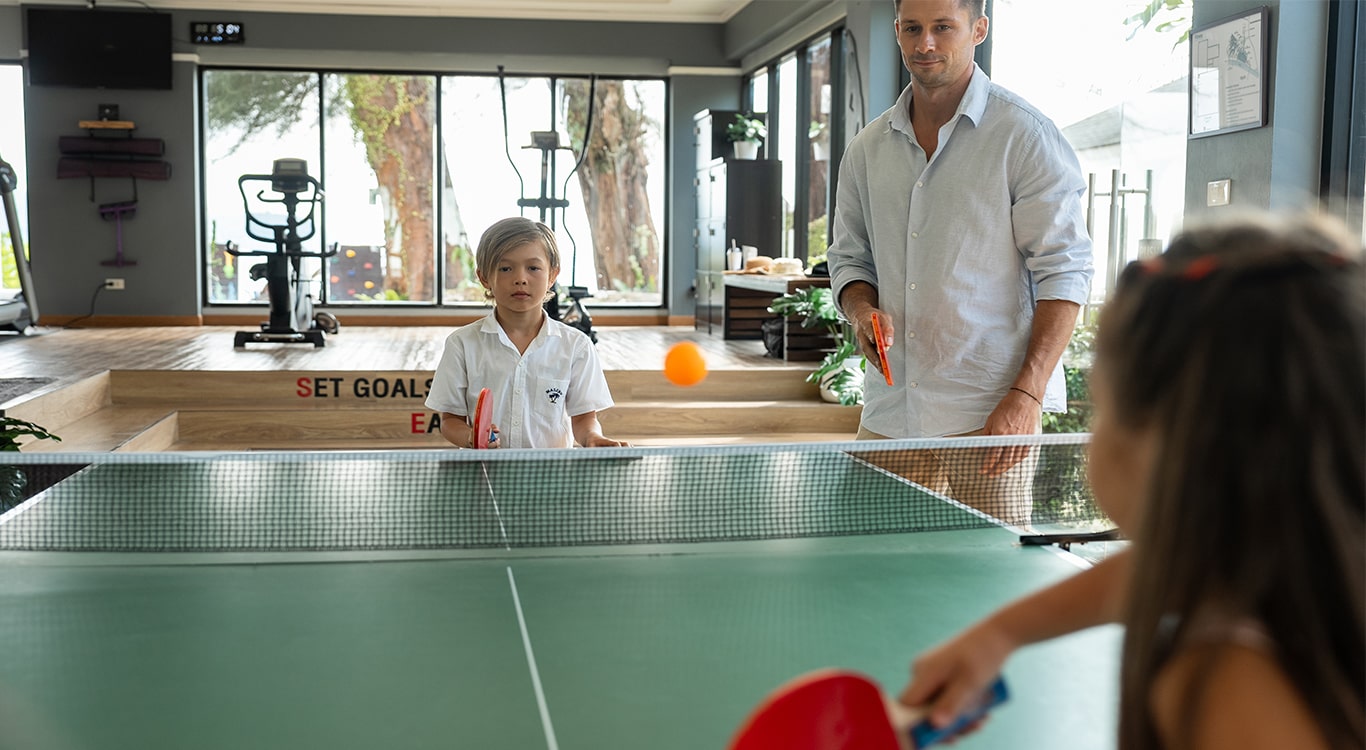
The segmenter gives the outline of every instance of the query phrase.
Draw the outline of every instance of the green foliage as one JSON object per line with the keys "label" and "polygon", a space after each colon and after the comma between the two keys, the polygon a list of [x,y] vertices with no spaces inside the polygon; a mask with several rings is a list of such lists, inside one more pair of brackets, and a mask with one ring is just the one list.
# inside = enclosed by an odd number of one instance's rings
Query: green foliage
{"label": "green foliage", "polygon": [[1087,474],[1083,447],[1083,455],[1069,454],[1065,451],[1041,450],[1034,475],[1034,481],[1031,489],[1033,501],[1033,524],[1061,524],[1077,532],[1098,531],[1111,526],[1104,514],[1096,505]]}
{"label": "green foliage", "polygon": [[848,405],[862,404],[863,398],[863,381],[861,376],[867,365],[862,357],[858,357],[857,369],[847,361],[858,356],[857,346],[849,335],[848,324],[842,320],[834,304],[832,290],[824,287],[806,287],[776,298],[767,309],[785,317],[798,319],[803,328],[821,327],[835,340],[836,346],[807,378],[808,382],[819,383],[828,375],[835,374],[825,385],[831,391],[837,395],[841,404]]}
{"label": "green foliage", "polygon": [[27,476],[19,466],[0,466],[0,511],[5,511],[17,506],[20,501],[24,496],[24,491],[28,484]]}
{"label": "green foliage", "polygon": [[828,249],[827,239],[828,229],[828,214],[810,221],[807,228],[807,251],[808,267],[824,260]]}
{"label": "green foliage", "polygon": [[1082,433],[1090,431],[1093,412],[1089,387],[1089,379],[1094,351],[1096,325],[1094,321],[1082,323],[1075,328],[1064,356],[1064,372],[1066,387],[1068,411],[1064,413],[1044,413],[1042,425],[1044,433]]}
{"label": "green foliage", "polygon": [[843,323],[834,304],[831,289],[822,287],[806,287],[776,298],[769,307],[769,311],[783,316],[799,318],[801,326],[805,328],[821,327],[835,337],[838,343],[843,341]]}
{"label": "green foliage", "polygon": [[58,436],[48,433],[46,429],[30,422],[10,417],[0,416],[0,452],[18,452],[20,448],[18,441],[19,437],[28,436],[34,437],[39,440],[62,440]]}
{"label": "green foliage", "polygon": [[1143,10],[1123,20],[1125,26],[1134,26],[1127,39],[1131,40],[1149,26],[1159,33],[1169,33],[1180,32],[1180,37],[1173,43],[1173,48],[1188,41],[1192,24],[1190,13],[1193,0],[1150,0]]}
{"label": "green foliage", "polygon": [[[213,74],[206,77],[207,92],[205,98],[207,123],[211,130],[222,130],[235,127],[247,134],[252,134],[273,128],[277,136],[283,136],[292,127],[304,121],[304,113],[316,113],[319,76],[314,73],[235,71],[229,74]],[[336,100],[328,102],[329,108],[338,105]]]}
{"label": "green foliage", "polygon": [[17,266],[13,255],[11,235],[7,232],[0,234],[0,288],[9,289],[16,289],[20,287]]}
{"label": "green foliage", "polygon": [[836,395],[841,405],[858,405],[863,403],[863,381],[866,369],[866,359],[857,355],[855,343],[850,340],[842,340],[833,352],[828,353],[817,368],[806,378],[807,382],[822,384],[830,391]]}
{"label": "green foliage", "polygon": [[354,295],[354,300],[359,302],[402,301],[407,301],[407,296],[395,290],[386,288],[379,293],[374,295],[358,294]]}
{"label": "green foliage", "polygon": [[1090,372],[1089,368],[1082,368],[1065,364],[1064,369],[1067,394],[1067,413],[1047,412],[1043,414],[1042,427],[1044,433],[1084,433],[1090,431],[1093,409],[1091,404],[1088,380]]}
{"label": "green foliage", "polygon": [[762,120],[737,113],[734,121],[727,126],[726,133],[729,141],[734,142],[739,141],[760,142],[767,138],[766,125]]}

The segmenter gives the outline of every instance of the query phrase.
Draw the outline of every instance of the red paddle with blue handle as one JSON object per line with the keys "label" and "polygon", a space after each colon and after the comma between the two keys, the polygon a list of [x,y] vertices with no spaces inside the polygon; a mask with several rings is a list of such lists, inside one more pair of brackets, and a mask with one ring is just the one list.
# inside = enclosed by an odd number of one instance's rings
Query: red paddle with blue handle
{"label": "red paddle with blue handle", "polygon": [[478,449],[486,449],[496,437],[492,430],[492,397],[489,388],[482,388],[478,397],[472,426],[473,432],[473,446]]}
{"label": "red paddle with blue handle", "polygon": [[1009,697],[1004,682],[999,677],[968,711],[946,727],[936,729],[921,712],[886,698],[877,684],[864,675],[847,670],[825,669],[803,675],[780,687],[756,708],[732,740],[728,750],[919,750],[953,737]]}

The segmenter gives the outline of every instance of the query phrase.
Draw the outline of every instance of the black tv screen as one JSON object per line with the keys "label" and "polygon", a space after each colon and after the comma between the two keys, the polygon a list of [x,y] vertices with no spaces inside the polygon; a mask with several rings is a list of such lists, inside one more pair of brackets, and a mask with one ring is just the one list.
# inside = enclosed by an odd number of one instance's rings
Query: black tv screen
{"label": "black tv screen", "polygon": [[171,14],[146,11],[28,8],[26,15],[29,84],[34,85],[88,88],[151,89],[172,89],[172,18]]}

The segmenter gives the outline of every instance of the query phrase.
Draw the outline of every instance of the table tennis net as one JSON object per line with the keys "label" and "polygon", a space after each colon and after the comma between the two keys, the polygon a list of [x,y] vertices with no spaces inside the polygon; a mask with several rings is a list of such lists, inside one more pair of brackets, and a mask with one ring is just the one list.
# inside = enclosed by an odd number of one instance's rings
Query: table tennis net
{"label": "table tennis net", "polygon": [[[1110,525],[1093,501],[1085,473],[1087,435],[704,447],[521,451],[436,451],[86,454],[0,453],[0,549],[88,551],[256,551],[511,548],[725,541],[966,529],[1005,524],[1026,529],[1100,530]],[[987,457],[1003,449],[1023,456],[1006,480],[988,482],[981,472]]]}

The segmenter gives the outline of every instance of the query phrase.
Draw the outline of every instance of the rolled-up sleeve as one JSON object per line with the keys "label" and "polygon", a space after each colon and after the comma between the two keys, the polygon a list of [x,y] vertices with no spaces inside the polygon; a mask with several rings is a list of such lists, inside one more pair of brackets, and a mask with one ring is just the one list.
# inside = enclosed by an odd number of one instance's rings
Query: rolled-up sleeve
{"label": "rolled-up sleeve", "polygon": [[1056,127],[1047,122],[1039,122],[1035,135],[1026,146],[1015,153],[1012,173],[1020,176],[1013,184],[1012,222],[1016,241],[1035,285],[1036,300],[1063,300],[1083,304],[1088,301],[1094,272],[1091,240],[1087,231],[1083,209],[1083,200],[1087,187],[1075,154]]}

